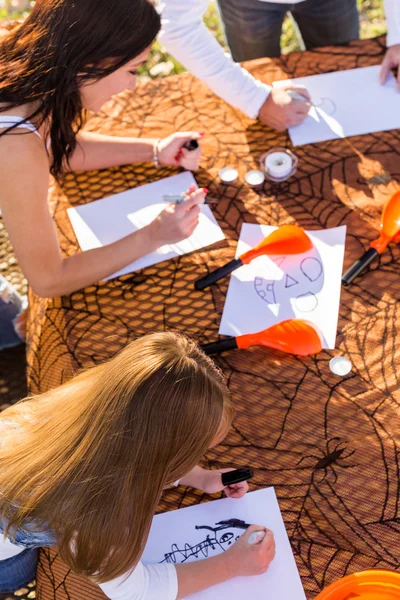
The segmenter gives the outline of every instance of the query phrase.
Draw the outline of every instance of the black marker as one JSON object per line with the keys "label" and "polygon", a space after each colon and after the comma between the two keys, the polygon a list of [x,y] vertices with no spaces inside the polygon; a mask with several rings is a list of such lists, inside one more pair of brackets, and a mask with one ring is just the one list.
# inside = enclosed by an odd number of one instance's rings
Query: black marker
{"label": "black marker", "polygon": [[237,483],[245,481],[253,477],[253,470],[245,468],[241,468],[233,471],[222,474],[222,482],[225,487],[233,485]]}
{"label": "black marker", "polygon": [[183,145],[182,147],[190,151],[196,150],[199,146],[198,140],[192,139],[190,140],[184,144]]}

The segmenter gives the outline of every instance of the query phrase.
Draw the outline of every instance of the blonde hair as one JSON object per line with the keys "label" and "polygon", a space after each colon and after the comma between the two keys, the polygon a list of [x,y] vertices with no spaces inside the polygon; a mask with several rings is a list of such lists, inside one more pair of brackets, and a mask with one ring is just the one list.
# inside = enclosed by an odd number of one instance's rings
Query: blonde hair
{"label": "blonde hair", "polygon": [[119,576],[133,568],[142,554],[153,516],[163,490],[191,470],[216,438],[225,435],[232,419],[233,410],[222,374],[194,343],[182,336],[171,333],[156,333],[136,340],[108,362],[85,371],[58,388],[21,402],[3,412],[0,418],[12,421],[13,427],[6,426],[0,456],[0,515],[7,523],[11,534],[18,528],[29,530],[29,523],[35,520],[35,527],[54,529],[60,555],[72,569],[102,582]]}

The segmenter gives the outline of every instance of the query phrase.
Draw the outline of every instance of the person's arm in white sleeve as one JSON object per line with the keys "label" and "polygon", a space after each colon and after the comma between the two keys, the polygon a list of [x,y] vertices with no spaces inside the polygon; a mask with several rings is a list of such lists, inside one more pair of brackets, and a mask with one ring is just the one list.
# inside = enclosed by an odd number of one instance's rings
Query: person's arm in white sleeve
{"label": "person's arm in white sleeve", "polygon": [[400,0],[384,0],[384,4],[387,26],[387,43],[388,49],[385,55],[382,65],[380,78],[382,85],[386,80],[391,69],[396,68],[398,69],[397,79],[399,93],[400,91]]}
{"label": "person's arm in white sleeve", "polygon": [[176,600],[178,593],[178,581],[176,569],[173,564],[143,565],[140,561],[128,576],[125,574],[108,582],[99,584],[99,586],[105,594],[111,600]]}
{"label": "person's arm in white sleeve", "polygon": [[400,44],[400,0],[384,0],[384,6],[386,18],[387,26],[387,46],[389,47]]}
{"label": "person's arm in white sleeve", "polygon": [[301,86],[290,85],[275,89],[257,80],[245,69],[233,61],[229,54],[226,54],[204,23],[203,17],[208,5],[208,0],[159,0],[158,6],[162,16],[162,30],[159,37],[160,41],[166,48],[184,67],[201,80],[217,95],[230,104],[240,109],[251,118],[258,118],[264,123],[275,129],[282,130],[301,123],[308,114],[311,104],[294,99],[286,93],[289,88],[295,89],[309,101],[309,93]]}
{"label": "person's arm in white sleeve", "polygon": [[165,48],[188,70],[201,80],[217,95],[230,104],[238,108],[251,118],[256,118],[270,91],[270,87],[257,80],[247,71],[238,64],[234,63],[230,55],[225,53],[223,49],[203,22],[203,16],[209,4],[209,0],[164,0],[158,5],[162,15],[162,29],[159,39]]}
{"label": "person's arm in white sleeve", "polygon": [[[98,585],[110,600],[179,600],[239,576],[253,576],[266,572],[275,555],[275,543],[273,533],[260,525],[251,525],[242,535],[227,551],[215,556],[194,562],[182,564],[159,564],[145,565],[139,562],[131,573]],[[251,544],[249,540],[252,533],[265,531],[266,535],[259,543]]]}

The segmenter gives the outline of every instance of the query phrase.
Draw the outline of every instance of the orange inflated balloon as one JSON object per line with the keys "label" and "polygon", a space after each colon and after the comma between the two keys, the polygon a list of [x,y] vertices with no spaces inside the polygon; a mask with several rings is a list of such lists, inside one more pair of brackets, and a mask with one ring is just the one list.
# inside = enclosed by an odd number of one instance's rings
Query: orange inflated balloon
{"label": "orange inflated balloon", "polygon": [[315,600],[400,600],[400,573],[394,571],[377,569],[372,569],[347,576],[333,583],[320,593]]}
{"label": "orange inflated balloon", "polygon": [[240,260],[245,264],[249,263],[255,258],[262,255],[291,254],[300,254],[312,249],[313,245],[310,239],[301,227],[294,225],[285,225],[280,227],[267,236],[260,244],[240,256]]}
{"label": "orange inflated balloon", "polygon": [[319,353],[322,349],[322,335],[314,324],[304,320],[298,319],[289,319],[260,332],[252,334],[241,335],[236,337],[237,348],[245,349],[255,345],[261,345],[270,347],[288,353],[303,356],[313,355]]}
{"label": "orange inflated balloon", "polygon": [[380,228],[381,228],[381,233],[378,239],[373,241],[370,245],[380,253],[384,251],[390,242],[396,239],[400,231],[400,190],[392,196],[383,209]]}
{"label": "orange inflated balloon", "polygon": [[393,239],[397,234],[400,230],[400,190],[395,192],[385,206],[383,210],[381,221],[381,227],[385,235]]}
{"label": "orange inflated balloon", "polygon": [[257,246],[244,253],[238,258],[233,260],[212,272],[197,280],[194,286],[196,290],[202,290],[220,280],[245,264],[249,263],[255,258],[262,255],[272,255],[283,254],[287,255],[296,254],[301,254],[313,248],[313,244],[308,236],[302,228],[295,225],[284,225],[275,230],[270,234]]}

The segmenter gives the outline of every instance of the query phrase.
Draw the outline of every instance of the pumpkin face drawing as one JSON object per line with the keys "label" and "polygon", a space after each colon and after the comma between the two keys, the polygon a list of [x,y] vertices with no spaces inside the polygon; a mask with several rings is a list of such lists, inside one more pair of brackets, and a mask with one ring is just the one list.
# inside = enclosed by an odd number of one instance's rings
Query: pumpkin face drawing
{"label": "pumpkin face drawing", "polygon": [[254,278],[254,289],[259,298],[266,303],[275,316],[279,317],[284,308],[289,309],[293,316],[308,318],[318,307],[318,294],[322,289],[324,281],[324,271],[321,259],[316,251],[306,255],[288,256],[283,256],[271,258],[276,267],[264,277],[259,275]]}

